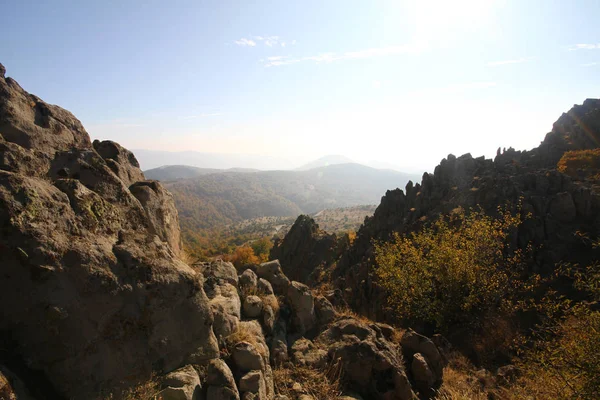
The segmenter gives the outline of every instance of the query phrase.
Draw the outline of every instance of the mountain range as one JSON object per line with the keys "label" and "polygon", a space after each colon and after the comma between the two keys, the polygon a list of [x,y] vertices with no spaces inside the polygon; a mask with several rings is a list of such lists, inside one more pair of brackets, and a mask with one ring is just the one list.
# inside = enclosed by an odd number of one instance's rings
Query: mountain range
{"label": "mountain range", "polygon": [[326,209],[378,203],[387,190],[405,186],[410,179],[415,182],[420,179],[419,175],[402,173],[391,170],[381,170],[354,163],[324,166],[307,170],[280,171],[226,170],[206,169],[180,165],[163,167],[145,171],[145,176],[149,179],[162,181],[174,197],[184,233],[233,223],[248,219],[265,216],[296,216],[303,213],[313,213]]}

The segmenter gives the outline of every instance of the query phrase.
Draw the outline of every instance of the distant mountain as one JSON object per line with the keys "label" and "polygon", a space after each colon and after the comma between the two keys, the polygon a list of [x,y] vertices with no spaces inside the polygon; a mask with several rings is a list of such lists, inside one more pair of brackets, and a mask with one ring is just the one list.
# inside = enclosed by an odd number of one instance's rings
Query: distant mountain
{"label": "distant mountain", "polygon": [[[387,190],[405,186],[408,180],[416,181],[420,176],[388,170],[380,170],[357,164],[352,163],[332,165],[303,171],[273,171],[239,172],[225,171],[209,172],[205,169],[181,169],[179,165],[145,172],[147,177],[157,177],[156,172],[175,171],[165,175],[164,183],[173,195],[180,215],[180,221],[184,234],[191,233],[239,222],[248,219],[265,216],[296,216],[302,213],[313,213],[326,209],[378,203]],[[187,179],[169,180],[177,173],[198,175]]]}
{"label": "distant mountain", "polygon": [[232,172],[248,173],[249,172],[257,172],[260,170],[245,168],[217,169],[211,168],[201,168],[184,165],[168,165],[144,171],[145,177],[148,179],[164,181],[169,181],[193,178],[194,177],[215,173]]}
{"label": "distant mountain", "polygon": [[318,159],[303,165],[295,169],[300,171],[314,169],[314,168],[325,167],[330,165],[343,164],[355,163],[356,162],[345,156],[341,155],[327,155]]}
{"label": "distant mountain", "polygon": [[210,153],[191,151],[174,152],[139,149],[132,149],[142,169],[147,170],[156,168],[167,165],[184,165],[202,168],[219,169],[227,169],[244,167],[246,168],[262,170],[285,169],[291,169],[296,166],[290,161],[284,158],[270,156],[251,154],[238,154]]}

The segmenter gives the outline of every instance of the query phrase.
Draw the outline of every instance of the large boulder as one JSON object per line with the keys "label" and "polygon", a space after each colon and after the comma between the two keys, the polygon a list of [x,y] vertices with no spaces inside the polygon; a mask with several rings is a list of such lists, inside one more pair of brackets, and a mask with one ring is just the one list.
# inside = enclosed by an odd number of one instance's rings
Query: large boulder
{"label": "large boulder", "polygon": [[281,266],[278,260],[272,261],[260,264],[257,268],[257,273],[258,277],[266,280],[271,284],[275,294],[281,295],[285,295],[289,286],[290,286],[290,281],[286,275],[282,272]]}
{"label": "large boulder", "polygon": [[188,363],[202,363],[219,356],[217,342],[212,330],[213,318],[203,286],[203,277],[178,259],[179,245],[178,216],[171,197],[158,182],[145,183],[133,157],[117,144],[97,143],[95,149],[81,123],[68,111],[46,103],[22,89],[14,80],[0,76],[0,271],[0,330],[10,343],[2,343],[2,347],[10,349],[12,356],[45,376],[62,396],[74,399],[88,399],[103,391],[133,384],[146,378],[154,371],[170,371]]}
{"label": "large boulder", "polygon": [[190,365],[189,365],[170,373],[165,376],[162,381],[162,384],[164,388],[159,394],[160,398],[164,400],[200,400],[202,387],[201,385],[199,376],[195,369]]}
{"label": "large boulder", "polygon": [[296,331],[301,334],[304,334],[314,328],[316,323],[316,318],[314,304],[314,299],[311,291],[307,286],[299,282],[293,281],[288,288],[287,297],[292,307],[293,313],[293,323]]}
{"label": "large boulder", "polygon": [[339,255],[339,248],[337,238],[335,234],[328,234],[319,227],[312,218],[306,215],[300,215],[284,238],[273,247],[270,252],[270,259],[278,259],[282,266],[284,273],[292,280],[298,281],[307,284],[311,284],[317,282],[319,278],[312,276],[313,272],[329,266]]}
{"label": "large boulder", "polygon": [[333,323],[315,339],[315,344],[321,348],[327,348],[329,360],[334,363],[341,363],[349,389],[356,392],[365,398],[374,399],[413,399],[414,395],[404,369],[401,351],[395,343],[388,341],[381,332],[358,320],[351,318],[341,318]]}
{"label": "large boulder", "polygon": [[239,392],[236,385],[233,375],[228,365],[221,359],[211,360],[208,366],[206,385],[208,385],[207,394],[207,398],[211,400],[240,400]]}

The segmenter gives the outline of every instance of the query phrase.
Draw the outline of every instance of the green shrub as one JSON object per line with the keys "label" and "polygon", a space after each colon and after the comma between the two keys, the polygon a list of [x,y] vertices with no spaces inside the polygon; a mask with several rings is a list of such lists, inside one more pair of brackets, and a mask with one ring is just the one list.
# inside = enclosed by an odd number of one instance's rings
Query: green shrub
{"label": "green shrub", "polygon": [[455,324],[468,325],[480,324],[483,316],[490,310],[499,308],[512,291],[517,289],[520,284],[516,277],[516,270],[521,258],[520,252],[510,253],[508,247],[508,233],[520,223],[520,218],[500,210],[500,218],[492,218],[480,210],[467,213],[459,207],[448,217],[441,217],[430,226],[407,236],[395,234],[391,242],[375,243],[376,273],[380,282],[387,291],[389,302],[401,319],[409,323],[418,322],[430,323],[443,332]]}

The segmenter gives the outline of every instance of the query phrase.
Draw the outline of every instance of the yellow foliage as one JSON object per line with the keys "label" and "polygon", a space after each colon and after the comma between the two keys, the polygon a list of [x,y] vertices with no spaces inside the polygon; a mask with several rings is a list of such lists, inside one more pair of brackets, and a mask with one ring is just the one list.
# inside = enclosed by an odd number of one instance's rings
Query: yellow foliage
{"label": "yellow foliage", "polygon": [[579,176],[579,169],[584,177],[589,177],[593,179],[600,179],[600,148],[596,148],[598,149],[570,151],[564,153],[557,165],[557,170],[571,176]]}
{"label": "yellow foliage", "polygon": [[239,246],[234,252],[231,256],[229,260],[233,263],[236,268],[240,268],[248,264],[258,264],[260,261],[258,257],[254,253],[253,249],[248,246]]}
{"label": "yellow foliage", "polygon": [[400,318],[406,321],[416,321],[432,323],[442,332],[456,324],[470,324],[475,321],[481,322],[481,316],[491,309],[496,309],[513,289],[514,272],[520,260],[520,252],[509,254],[507,246],[508,232],[520,223],[520,218],[506,212],[500,212],[500,218],[495,219],[480,211],[472,211],[468,214],[460,207],[448,218],[440,218],[430,226],[408,236],[394,235],[393,241],[375,244],[376,272],[380,282],[387,291],[390,305],[395,308]]}

